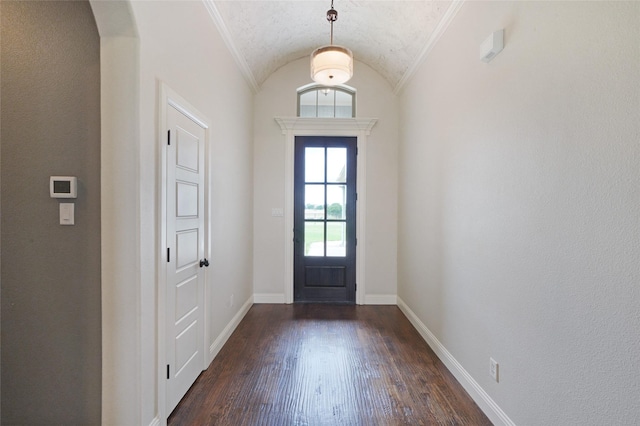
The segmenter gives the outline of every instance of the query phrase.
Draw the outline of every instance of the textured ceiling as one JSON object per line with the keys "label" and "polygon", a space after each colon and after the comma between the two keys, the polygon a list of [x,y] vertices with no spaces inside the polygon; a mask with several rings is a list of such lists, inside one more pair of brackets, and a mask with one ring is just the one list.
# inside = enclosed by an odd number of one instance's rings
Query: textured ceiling
{"label": "textured ceiling", "polygon": [[[246,64],[244,71],[255,86],[259,87],[270,74],[287,63],[302,57],[308,57],[315,48],[329,43],[330,25],[326,19],[326,12],[330,7],[331,1],[301,0],[278,1],[266,0],[234,0],[220,1],[206,0],[213,17],[238,59]],[[443,1],[415,0],[411,1],[395,0],[334,0],[334,7],[339,13],[338,21],[334,25],[334,43],[352,49],[355,59],[365,63],[381,74],[396,90],[406,75],[419,59],[452,4],[451,0]]]}

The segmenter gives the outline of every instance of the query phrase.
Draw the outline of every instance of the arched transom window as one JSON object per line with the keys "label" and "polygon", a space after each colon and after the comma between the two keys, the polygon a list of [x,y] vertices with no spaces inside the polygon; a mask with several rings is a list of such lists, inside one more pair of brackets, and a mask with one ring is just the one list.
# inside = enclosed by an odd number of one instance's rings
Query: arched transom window
{"label": "arched transom window", "polygon": [[348,86],[342,85],[329,87],[315,84],[300,87],[297,91],[298,101],[298,109],[297,113],[298,117],[340,118],[352,118],[356,116],[355,89]]}

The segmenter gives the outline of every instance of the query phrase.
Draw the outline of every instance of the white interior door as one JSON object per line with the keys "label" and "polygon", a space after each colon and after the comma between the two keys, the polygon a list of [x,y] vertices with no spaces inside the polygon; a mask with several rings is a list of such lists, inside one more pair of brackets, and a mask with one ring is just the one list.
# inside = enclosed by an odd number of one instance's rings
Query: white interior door
{"label": "white interior door", "polygon": [[167,122],[169,130],[167,150],[166,191],[167,242],[166,299],[167,388],[167,414],[171,413],[181,399],[202,371],[204,364],[204,297],[205,267],[209,265],[205,257],[205,224],[204,219],[205,169],[205,129],[173,106],[167,105]]}

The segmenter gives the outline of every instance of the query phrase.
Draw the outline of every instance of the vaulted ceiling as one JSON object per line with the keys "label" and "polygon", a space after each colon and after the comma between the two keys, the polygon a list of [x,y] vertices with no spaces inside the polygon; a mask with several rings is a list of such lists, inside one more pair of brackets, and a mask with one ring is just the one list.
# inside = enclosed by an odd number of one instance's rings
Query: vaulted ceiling
{"label": "vaulted ceiling", "polygon": [[[398,91],[446,26],[462,0],[433,1],[429,0],[334,0],[334,7],[338,12],[338,20],[334,25],[334,43],[352,49],[355,59],[369,65],[384,77]],[[267,77],[283,65],[302,57],[308,57],[315,48],[329,43],[330,25],[326,19],[326,11],[331,7],[331,1],[303,0],[276,1],[272,0],[230,0],[224,1],[204,0],[212,17],[250,84],[257,90]]]}

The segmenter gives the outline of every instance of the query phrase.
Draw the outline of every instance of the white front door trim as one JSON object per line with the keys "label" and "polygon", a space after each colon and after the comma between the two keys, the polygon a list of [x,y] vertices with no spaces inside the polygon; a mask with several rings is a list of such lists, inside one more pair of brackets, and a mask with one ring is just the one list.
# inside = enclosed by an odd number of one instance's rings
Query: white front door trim
{"label": "white front door trim", "polygon": [[293,216],[294,174],[294,149],[296,136],[357,136],[357,223],[356,233],[358,243],[356,247],[356,280],[357,284],[356,303],[361,305],[365,304],[366,282],[365,272],[366,222],[366,140],[377,121],[377,118],[310,118],[288,117],[274,117],[285,136],[286,147],[285,152],[284,218],[285,263],[284,292],[285,303],[293,303],[294,280],[293,282],[294,271],[293,252],[294,248],[293,237],[294,220]]}

